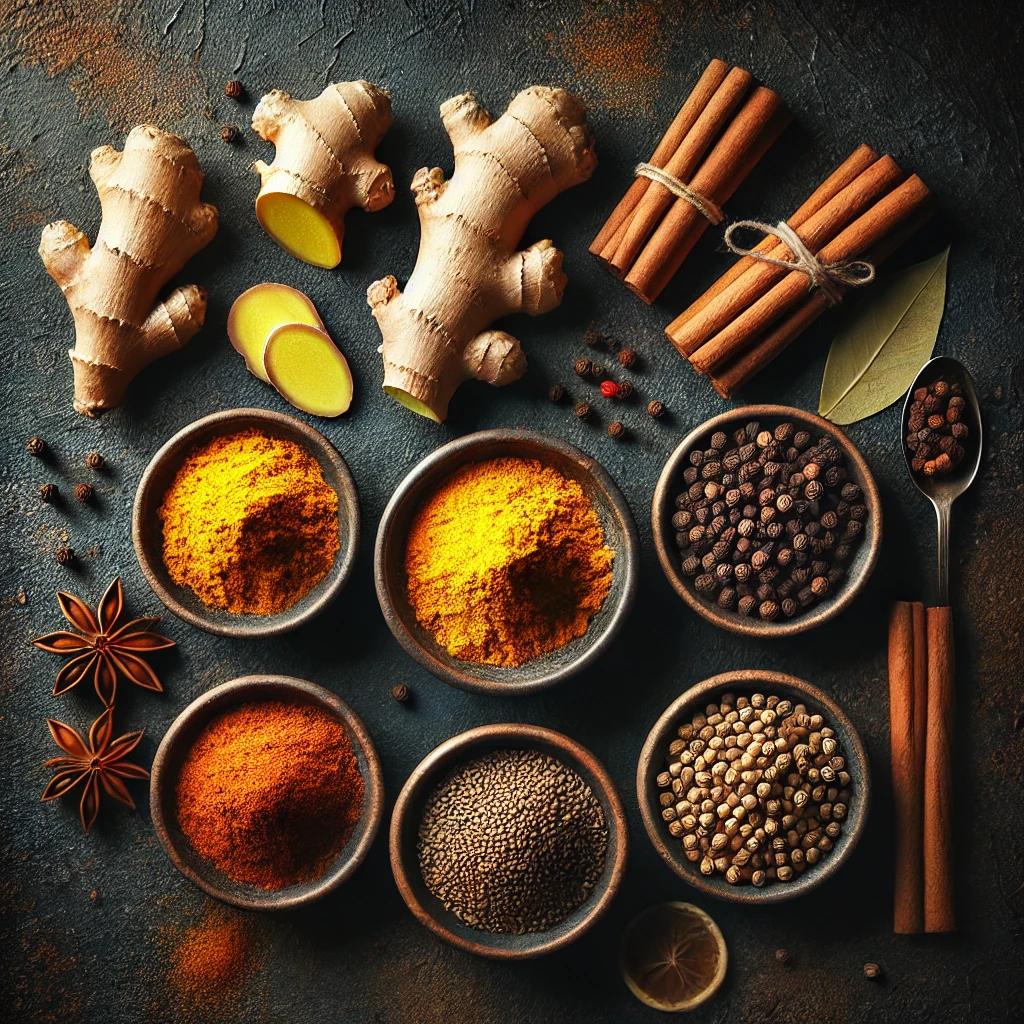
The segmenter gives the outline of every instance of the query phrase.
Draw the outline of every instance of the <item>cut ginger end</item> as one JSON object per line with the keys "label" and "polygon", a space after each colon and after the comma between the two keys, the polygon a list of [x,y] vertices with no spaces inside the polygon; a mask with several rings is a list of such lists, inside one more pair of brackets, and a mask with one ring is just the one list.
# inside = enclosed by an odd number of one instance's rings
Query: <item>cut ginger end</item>
{"label": "cut ginger end", "polygon": [[329,269],[338,265],[341,260],[341,244],[337,234],[327,218],[301,199],[291,194],[280,192],[269,192],[260,195],[256,202],[257,217],[264,230],[289,253],[306,263]]}
{"label": "cut ginger end", "polygon": [[306,324],[324,331],[324,326],[313,304],[306,295],[286,285],[268,282],[255,286],[240,294],[232,306],[228,319],[227,330],[232,345],[244,358],[248,369],[255,375],[266,382],[270,382],[263,363],[263,357],[268,337],[274,329],[284,324]]}
{"label": "cut ginger end", "polygon": [[267,340],[263,356],[263,362],[270,381],[280,394],[295,407],[310,414],[325,417],[336,417],[350,409],[353,391],[353,381],[347,360],[323,331],[307,324],[286,324],[273,330]]}

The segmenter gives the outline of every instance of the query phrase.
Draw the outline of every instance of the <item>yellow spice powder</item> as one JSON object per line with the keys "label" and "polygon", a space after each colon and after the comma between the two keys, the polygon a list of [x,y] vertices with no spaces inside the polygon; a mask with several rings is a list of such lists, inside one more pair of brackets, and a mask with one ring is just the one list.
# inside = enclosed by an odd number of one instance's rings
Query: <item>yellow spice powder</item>
{"label": "yellow spice powder", "polygon": [[296,443],[250,430],[216,438],[189,454],[165,495],[158,513],[163,526],[163,559],[170,576],[177,584],[191,588],[205,605],[235,613],[270,615],[286,610],[311,591],[327,574],[339,549],[337,494],[325,481],[319,464]]}
{"label": "yellow spice powder", "polygon": [[508,667],[516,667],[581,637],[611,590],[613,553],[606,545],[600,519],[579,483],[535,459],[505,457],[465,466],[450,477],[419,509],[409,530],[405,559],[409,600],[420,624],[452,655],[464,660]]}

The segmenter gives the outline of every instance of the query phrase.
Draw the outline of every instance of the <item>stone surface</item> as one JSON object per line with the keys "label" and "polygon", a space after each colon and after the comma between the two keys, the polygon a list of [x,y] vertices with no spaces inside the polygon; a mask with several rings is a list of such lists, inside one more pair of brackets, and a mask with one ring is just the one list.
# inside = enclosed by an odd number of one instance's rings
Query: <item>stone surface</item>
{"label": "stone surface", "polygon": [[[730,948],[730,972],[720,996],[692,1016],[697,1021],[1007,1021],[1019,1013],[1024,902],[1024,753],[1020,578],[1022,273],[1020,28],[1016,4],[754,3],[478,3],[435,0],[349,5],[181,0],[144,4],[70,0],[62,4],[23,3],[1,15],[5,70],[0,82],[1,304],[6,341],[0,359],[6,442],[0,451],[3,808],[0,955],[6,1019],[19,1021],[264,1020],[416,1022],[553,1021],[623,1024],[655,1018],[629,994],[616,972],[617,939],[629,918],[652,902],[692,895],[653,853],[635,808],[634,764],[650,724],[684,687],[721,669],[761,667],[790,671],[828,689],[858,725],[871,754],[876,792],[867,834],[849,865],[824,887],[793,905],[750,911],[697,899],[719,922]],[[392,882],[383,835],[354,882],[316,908],[280,916],[242,915],[254,962],[221,1002],[182,997],[168,981],[168,962],[185,932],[210,912],[209,901],[176,873],[154,840],[142,786],[137,814],[112,809],[85,839],[71,803],[41,805],[50,715],[85,728],[100,709],[91,694],[49,695],[60,660],[30,648],[28,638],[58,627],[57,587],[95,599],[118,572],[136,614],[159,613],[130,548],[132,492],[149,457],[178,428],[214,410],[251,405],[291,411],[246,369],[225,338],[226,311],[240,290],[267,278],[306,290],[351,362],[358,392],[350,415],[318,425],[351,464],[367,524],[356,574],[336,605],[308,628],[271,642],[234,642],[204,635],[165,615],[160,627],[181,645],[157,664],[167,693],[125,692],[117,708],[120,728],[146,727],[144,763],[175,714],[210,685],[254,671],[279,671],[330,686],[363,716],[380,749],[392,799],[413,766],[442,739],[479,723],[518,720],[558,727],[590,747],[614,773],[629,810],[634,848],[626,885],[607,917],[573,948],[536,963],[495,966],[443,947],[405,909]],[[892,817],[888,765],[885,623],[889,600],[933,594],[933,514],[904,471],[896,406],[850,429],[883,489],[886,534],[880,567],[865,594],[836,622],[790,642],[759,643],[722,634],[687,611],[663,579],[650,546],[649,502],[660,467],[681,436],[724,404],[677,356],[661,335],[666,322],[729,264],[710,231],[656,306],[645,306],[593,263],[586,247],[711,55],[743,65],[784,96],[797,120],[728,205],[730,216],[785,216],[861,140],[919,172],[941,201],[941,217],[902,259],[922,258],[952,240],[947,309],[936,351],[960,356],[975,374],[986,424],[982,477],[956,509],[953,589],[958,642],[956,819],[959,934],[916,940],[891,935]],[[630,500],[645,545],[639,602],[623,636],[599,667],[549,693],[513,702],[462,694],[423,673],[391,638],[373,598],[371,544],[386,498],[409,468],[442,442],[471,430],[528,424],[565,437],[602,461]],[[442,428],[414,417],[380,392],[379,336],[363,297],[372,279],[411,272],[419,234],[408,183],[419,165],[452,166],[437,107],[448,96],[473,88],[497,115],[514,92],[532,82],[567,85],[587,101],[601,161],[592,181],[557,198],[530,226],[527,241],[550,236],[565,252],[570,286],[557,312],[509,322],[531,360],[526,378],[499,393],[478,383],[462,387]],[[71,316],[35,253],[42,224],[64,217],[95,237],[100,208],[87,173],[88,153],[146,119],[186,136],[208,175],[203,196],[221,209],[221,233],[180,275],[209,289],[208,325],[186,349],[143,372],[123,408],[94,421],[71,412]],[[248,165],[272,151],[247,128],[255,101],[273,86],[311,97],[330,79],[365,77],[392,89],[396,122],[378,153],[393,167],[399,195],[382,214],[349,214],[343,265],[329,273],[296,263],[262,233],[251,209],[258,184]],[[826,316],[744,395],[814,409],[828,343],[845,311]],[[571,374],[590,323],[640,352],[633,403],[616,415]],[[588,425],[545,397],[557,380],[600,412]],[[48,463],[24,454],[27,437],[43,435],[55,453]],[[57,567],[52,552],[66,541],[81,555],[74,572]],[[96,485],[93,507],[70,500],[78,481]],[[64,501],[43,506],[37,487],[57,481]],[[627,422],[628,443],[605,436],[611,418]],[[656,396],[671,412],[656,423],[642,409]],[[220,141],[223,124],[244,129],[240,146]],[[83,458],[98,449],[110,469],[87,471]],[[389,697],[399,681],[415,695],[404,707]],[[242,102],[223,95],[233,77],[247,90]],[[867,960],[882,965],[881,984],[862,976]],[[790,950],[790,967],[775,963],[776,947]]]}

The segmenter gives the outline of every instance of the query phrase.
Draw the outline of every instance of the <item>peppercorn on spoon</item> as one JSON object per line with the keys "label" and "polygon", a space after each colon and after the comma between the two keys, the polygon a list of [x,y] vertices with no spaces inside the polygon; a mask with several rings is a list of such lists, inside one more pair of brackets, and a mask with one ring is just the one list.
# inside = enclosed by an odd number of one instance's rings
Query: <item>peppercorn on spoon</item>
{"label": "peppercorn on spoon", "polygon": [[[922,367],[908,393],[901,422],[901,445],[913,483],[934,505],[938,525],[936,606],[927,608],[928,688],[925,769],[924,821],[924,931],[944,932],[955,930],[951,853],[952,833],[952,810],[951,746],[954,704],[954,656],[952,614],[949,599],[950,522],[953,502],[971,485],[977,474],[981,457],[981,415],[971,375],[964,365],[952,357],[935,357]],[[941,378],[960,382],[966,402],[960,419],[968,428],[966,453],[960,463],[945,475],[924,476],[914,471],[906,441],[909,417],[915,391]]]}

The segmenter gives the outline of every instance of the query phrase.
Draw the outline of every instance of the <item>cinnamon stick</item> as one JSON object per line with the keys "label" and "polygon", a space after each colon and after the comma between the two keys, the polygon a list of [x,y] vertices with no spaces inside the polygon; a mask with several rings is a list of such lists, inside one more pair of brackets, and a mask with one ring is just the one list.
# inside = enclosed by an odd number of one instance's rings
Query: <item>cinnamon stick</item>
{"label": "cinnamon stick", "polygon": [[[703,310],[683,324],[670,339],[681,353],[688,356],[725,327],[790,272],[786,268],[745,257],[749,262],[747,269],[705,306]],[[820,209],[800,225],[796,232],[811,251],[816,253],[876,201],[888,192],[904,173],[890,156],[883,156],[868,167]],[[778,242],[767,254],[774,259],[791,260],[793,255],[786,243]]]}
{"label": "cinnamon stick", "polygon": [[[734,172],[738,165],[747,170],[752,166],[749,158],[752,152],[763,152],[791,119],[784,107],[781,98],[770,89],[759,86],[752,93],[689,183],[691,188],[720,206],[725,202],[736,182]],[[691,248],[695,240],[690,233],[699,220],[703,222],[699,229],[701,234],[709,223],[695,207],[685,200],[676,198],[625,278],[627,286],[647,302],[653,302],[684,259],[687,245]],[[765,146],[765,133],[770,125],[773,133]],[[658,286],[653,283],[657,276]]]}
{"label": "cinnamon stick", "polygon": [[[712,59],[667,130],[647,162],[656,167],[663,168],[678,148],[729,72],[729,65],[719,59]],[[651,183],[650,179],[637,177],[613,211],[590,246],[590,252],[599,258],[606,245],[622,224],[627,221]]]}
{"label": "cinnamon stick", "polygon": [[[799,305],[806,296],[809,279],[802,271],[790,271],[775,285],[722,330],[690,356],[691,365],[701,373],[708,373],[747,348],[769,327]],[[841,232],[817,253],[819,260],[824,263],[848,261],[862,254],[902,221],[912,216],[930,197],[930,192],[917,175],[912,175]]]}
{"label": "cinnamon stick", "polygon": [[[878,159],[878,154],[866,144],[861,144],[811,195],[794,213],[787,222],[794,230],[799,228],[865,170]],[[668,325],[666,333],[675,344],[677,334],[688,320],[700,312],[757,261],[751,255],[741,258],[693,303]],[[753,250],[758,253],[767,253],[780,243],[775,235],[767,235]]]}
{"label": "cinnamon stick", "polygon": [[[741,68],[733,68],[728,74],[664,168],[666,172],[681,181],[688,182],[714,139],[718,137],[752,83],[753,75]],[[649,186],[630,218],[615,251],[609,260],[610,266],[621,274],[628,272],[637,256],[658,224],[665,211],[678,198],[660,182],[650,181]]]}
{"label": "cinnamon stick", "polygon": [[954,900],[952,870],[952,742],[954,699],[953,678],[953,643],[951,609],[947,607],[931,607],[927,609],[928,655],[928,695],[924,797],[924,834],[923,855],[924,877],[924,927],[926,932],[945,932],[955,930]]}
{"label": "cinnamon stick", "polygon": [[890,739],[895,818],[894,930],[898,934],[917,934],[923,930],[923,860],[924,728],[926,721],[926,630],[924,605],[919,602],[894,602],[890,611],[888,657],[890,708]]}
{"label": "cinnamon stick", "polygon": [[[720,397],[728,399],[781,353],[820,316],[829,308],[827,299],[816,289],[790,316],[764,335],[738,357],[708,376]],[[921,228],[934,213],[934,204],[929,201],[898,227],[874,246],[868,254],[867,259],[878,267],[909,238]]]}

